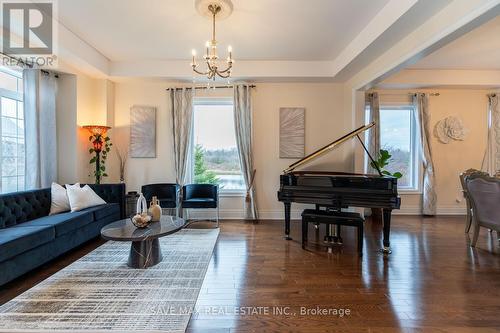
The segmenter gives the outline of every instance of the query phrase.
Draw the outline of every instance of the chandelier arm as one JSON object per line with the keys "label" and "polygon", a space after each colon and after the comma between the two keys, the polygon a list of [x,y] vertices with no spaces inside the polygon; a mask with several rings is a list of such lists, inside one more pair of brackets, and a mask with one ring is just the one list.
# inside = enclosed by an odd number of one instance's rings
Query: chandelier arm
{"label": "chandelier arm", "polygon": [[219,77],[224,78],[229,78],[231,74],[230,70],[228,69],[224,71],[217,71],[217,73],[216,73]]}
{"label": "chandelier arm", "polygon": [[193,67],[193,71],[197,73],[197,74],[204,75],[208,75],[209,73],[209,71],[205,72],[206,73],[198,71],[197,69]]}
{"label": "chandelier arm", "polygon": [[219,76],[222,78],[230,78],[231,77],[231,73],[229,71],[226,75],[222,74],[222,76],[219,72]]}
{"label": "chandelier arm", "polygon": [[209,71],[213,71],[213,68],[208,60],[207,59],[206,63]]}
{"label": "chandelier arm", "polygon": [[220,73],[224,73],[228,72],[232,69],[232,65],[230,65],[230,66],[225,69],[226,70],[218,71]]}

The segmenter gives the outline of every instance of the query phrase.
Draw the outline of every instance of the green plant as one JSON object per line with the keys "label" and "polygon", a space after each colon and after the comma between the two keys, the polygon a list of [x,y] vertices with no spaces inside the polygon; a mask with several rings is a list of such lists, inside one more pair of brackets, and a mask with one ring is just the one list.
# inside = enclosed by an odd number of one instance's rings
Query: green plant
{"label": "green plant", "polygon": [[389,152],[388,150],[381,149],[379,153],[378,159],[375,160],[370,163],[370,165],[372,168],[380,170],[382,174],[394,177],[399,179],[403,176],[401,172],[396,172],[392,173],[385,169],[385,167],[390,164],[389,163],[391,160],[392,156]]}
{"label": "green plant", "polygon": [[207,169],[205,162],[204,155],[204,151],[202,146],[198,144],[195,146],[194,174],[194,182],[198,184],[218,184],[219,180],[216,174],[212,171]]}
{"label": "green plant", "polygon": [[94,133],[89,136],[89,140],[92,144],[92,148],[88,149],[90,154],[95,154],[89,161],[90,165],[95,164],[94,176],[96,184],[100,184],[102,177],[107,177],[106,169],[105,165],[108,154],[110,152],[112,144],[110,139],[107,135],[98,133]]}

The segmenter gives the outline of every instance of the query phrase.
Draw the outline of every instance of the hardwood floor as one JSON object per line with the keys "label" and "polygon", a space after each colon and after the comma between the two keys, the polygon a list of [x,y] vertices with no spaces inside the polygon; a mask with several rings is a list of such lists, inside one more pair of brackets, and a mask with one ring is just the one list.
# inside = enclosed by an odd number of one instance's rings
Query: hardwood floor
{"label": "hardwood floor", "polygon": [[[309,232],[310,242],[308,250],[301,250],[298,223],[292,222],[292,241],[282,240],[282,223],[275,221],[262,221],[259,225],[239,221],[222,221],[219,241],[214,252],[197,304],[197,312],[193,314],[187,332],[398,332],[404,331],[433,332],[500,332],[500,250],[496,235],[482,229],[476,250],[468,247],[468,237],[463,233],[464,217],[446,217],[430,218],[393,216],[391,243],[393,253],[387,257],[377,252],[381,245],[381,226],[367,220],[364,244],[364,257],[359,259],[356,250],[356,237],[354,228],[343,228],[344,246],[329,254],[320,246],[310,244],[322,238],[322,229],[317,236],[312,228]],[[103,241],[94,241],[0,289],[0,303],[4,303],[99,245]],[[333,311],[345,311],[343,317]],[[318,309],[331,313],[318,314]],[[200,223],[192,226],[199,228],[205,225]]]}

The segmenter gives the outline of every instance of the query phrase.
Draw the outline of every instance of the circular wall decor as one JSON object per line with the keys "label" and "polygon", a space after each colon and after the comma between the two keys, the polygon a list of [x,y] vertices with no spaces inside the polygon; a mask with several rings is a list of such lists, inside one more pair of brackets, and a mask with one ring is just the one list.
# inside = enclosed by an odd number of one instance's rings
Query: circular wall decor
{"label": "circular wall decor", "polygon": [[458,141],[464,141],[468,131],[464,126],[461,119],[456,116],[449,116],[437,122],[434,128],[434,135],[441,143],[446,144],[450,143],[452,139],[453,140]]}

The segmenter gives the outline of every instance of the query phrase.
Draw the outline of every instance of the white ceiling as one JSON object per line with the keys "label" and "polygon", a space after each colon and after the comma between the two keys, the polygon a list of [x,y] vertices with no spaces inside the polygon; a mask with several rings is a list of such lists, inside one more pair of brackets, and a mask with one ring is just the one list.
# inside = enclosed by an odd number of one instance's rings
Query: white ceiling
{"label": "white ceiling", "polygon": [[429,55],[410,67],[413,69],[451,69],[474,70],[500,70],[500,16],[499,16],[466,34]]}
{"label": "white ceiling", "polygon": [[[228,19],[218,22],[217,27],[221,50],[225,50],[228,44],[233,46],[235,60],[299,60],[306,61],[333,60],[352,41],[389,0],[250,0],[233,0],[234,12]],[[59,0],[59,21],[67,28],[112,61],[171,60],[189,59],[192,48],[197,48],[200,54],[205,41],[210,37],[210,21],[198,15],[194,7],[194,1],[182,0],[149,0],[145,1],[129,0]]]}
{"label": "white ceiling", "polygon": [[350,65],[345,67],[336,77],[339,81],[350,77],[354,73],[357,68],[365,66],[376,57],[381,55],[397,42],[409,34],[416,28],[422,26],[428,18],[438,12],[451,3],[452,0],[420,0],[409,10],[403,15],[378,38],[366,48],[363,51]]}

